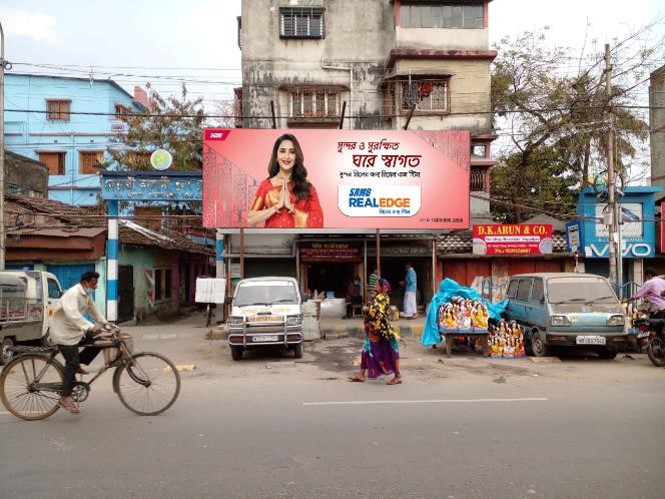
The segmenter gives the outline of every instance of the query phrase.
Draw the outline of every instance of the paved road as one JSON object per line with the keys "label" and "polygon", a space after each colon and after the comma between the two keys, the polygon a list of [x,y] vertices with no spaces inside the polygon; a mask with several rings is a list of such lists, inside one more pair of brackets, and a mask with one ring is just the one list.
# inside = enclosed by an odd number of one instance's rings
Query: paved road
{"label": "paved road", "polygon": [[138,349],[162,351],[181,364],[196,364],[195,371],[183,373],[183,389],[177,404],[163,416],[142,418],[129,413],[112,393],[110,373],[99,381],[79,417],[60,411],[47,420],[29,424],[0,413],[0,498],[89,498],[315,497],[558,498],[665,498],[662,473],[665,468],[665,370],[654,368],[642,355],[620,356],[614,362],[580,357],[552,363],[534,363],[528,360],[490,361],[463,352],[448,360],[439,350],[424,350],[412,341],[403,348],[405,384],[393,387],[377,381],[354,385],[343,380],[357,354],[358,340],[340,339],[307,345],[305,357],[296,363],[286,355],[253,354],[241,363],[233,363],[223,341],[205,341],[200,323],[192,320],[175,325],[133,329]]}

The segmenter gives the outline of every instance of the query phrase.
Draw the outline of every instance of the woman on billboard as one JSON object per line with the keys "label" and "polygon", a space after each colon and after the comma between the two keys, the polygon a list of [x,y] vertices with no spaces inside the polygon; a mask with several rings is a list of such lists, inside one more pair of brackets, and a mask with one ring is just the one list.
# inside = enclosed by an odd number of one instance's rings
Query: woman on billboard
{"label": "woman on billboard", "polygon": [[269,177],[260,184],[248,214],[247,223],[252,226],[265,221],[265,228],[323,228],[323,214],[315,188],[307,179],[307,171],[304,165],[304,156],[300,145],[295,136],[291,134],[284,134],[277,139],[273,147],[268,169]]}

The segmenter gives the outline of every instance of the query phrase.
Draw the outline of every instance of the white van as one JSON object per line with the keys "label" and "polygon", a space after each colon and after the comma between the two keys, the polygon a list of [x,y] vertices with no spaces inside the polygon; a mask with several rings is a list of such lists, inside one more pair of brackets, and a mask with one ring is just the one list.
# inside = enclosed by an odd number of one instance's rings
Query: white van
{"label": "white van", "polygon": [[301,358],[303,344],[301,298],[297,282],[293,277],[262,277],[244,279],[239,282],[231,300],[232,310],[227,320],[228,338],[233,360],[241,360],[245,350],[270,346],[280,346],[293,351],[295,358]]}
{"label": "white van", "polygon": [[58,305],[62,292],[60,284],[56,276],[50,273],[42,271],[0,271],[0,339],[1,343],[0,360],[0,365],[6,364],[12,357],[11,347],[18,343],[30,342],[35,343],[40,342],[45,344],[53,314]]}

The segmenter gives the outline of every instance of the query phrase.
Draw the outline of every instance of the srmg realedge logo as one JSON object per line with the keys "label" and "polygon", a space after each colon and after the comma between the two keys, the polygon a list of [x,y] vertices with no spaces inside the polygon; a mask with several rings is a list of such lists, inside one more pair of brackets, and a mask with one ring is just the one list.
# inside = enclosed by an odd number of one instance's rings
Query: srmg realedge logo
{"label": "srmg realedge logo", "polygon": [[350,217],[412,217],[421,209],[421,191],[420,186],[391,186],[339,186],[338,197],[338,205],[341,212]]}

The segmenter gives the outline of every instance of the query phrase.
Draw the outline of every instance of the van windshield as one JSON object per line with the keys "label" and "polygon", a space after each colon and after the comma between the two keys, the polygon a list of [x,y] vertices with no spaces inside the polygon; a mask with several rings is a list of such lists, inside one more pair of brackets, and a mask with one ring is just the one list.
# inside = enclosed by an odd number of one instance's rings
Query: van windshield
{"label": "van windshield", "polygon": [[547,280],[547,286],[549,303],[554,305],[579,303],[588,304],[598,303],[615,304],[617,300],[610,286],[604,279],[593,277],[578,277],[574,278],[555,278]]}
{"label": "van windshield", "polygon": [[295,287],[291,282],[269,281],[264,282],[246,283],[239,285],[234,301],[234,305],[239,307],[255,305],[268,305],[280,303],[285,304],[298,304],[298,295]]}

